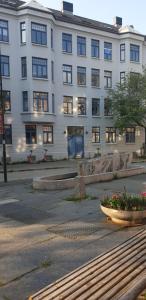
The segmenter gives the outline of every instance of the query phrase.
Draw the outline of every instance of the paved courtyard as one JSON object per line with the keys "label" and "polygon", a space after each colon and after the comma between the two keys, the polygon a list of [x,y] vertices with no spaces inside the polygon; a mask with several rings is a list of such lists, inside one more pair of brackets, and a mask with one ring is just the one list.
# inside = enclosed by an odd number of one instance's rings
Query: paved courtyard
{"label": "paved courtyard", "polygon": [[[125,185],[129,192],[139,193],[143,188],[143,183],[146,179],[146,174],[129,178],[110,182],[94,184],[87,187],[87,194],[95,196],[95,200],[86,200],[79,202],[66,201],[66,197],[72,194],[73,190],[59,191],[34,191],[32,188],[32,183],[31,179],[27,180],[10,182],[8,184],[0,183],[0,300],[26,300],[28,296],[81,265],[89,260],[119,244],[146,226],[126,228],[111,224],[101,212],[99,206],[101,197],[107,193],[113,191],[122,191]],[[75,166],[70,166],[70,170],[75,168]],[[13,179],[18,179],[14,175]],[[59,172],[61,173],[61,167]]]}

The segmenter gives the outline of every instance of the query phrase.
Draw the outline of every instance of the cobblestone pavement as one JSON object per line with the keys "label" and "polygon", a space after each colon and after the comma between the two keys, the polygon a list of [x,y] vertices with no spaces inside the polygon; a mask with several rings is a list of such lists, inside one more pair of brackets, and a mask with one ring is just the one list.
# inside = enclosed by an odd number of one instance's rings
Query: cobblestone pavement
{"label": "cobblestone pavement", "polygon": [[95,196],[95,200],[86,200],[79,202],[67,201],[66,197],[72,194],[72,190],[58,191],[35,191],[32,189],[31,180],[10,182],[7,184],[0,183],[0,300],[26,300],[33,293],[40,289],[98,255],[121,243],[134,234],[146,226],[133,227],[129,228],[114,225],[107,220],[100,210],[100,200],[103,195],[109,192],[122,191],[125,185],[128,192],[139,193],[143,188],[143,183],[146,179],[146,175],[139,175],[127,179],[117,180],[110,182],[94,184],[86,187],[87,194]]}

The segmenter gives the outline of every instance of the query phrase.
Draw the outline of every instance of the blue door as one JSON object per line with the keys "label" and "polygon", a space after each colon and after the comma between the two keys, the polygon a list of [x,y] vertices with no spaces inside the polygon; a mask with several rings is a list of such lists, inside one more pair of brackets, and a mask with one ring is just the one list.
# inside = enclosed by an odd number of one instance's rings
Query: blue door
{"label": "blue door", "polygon": [[84,137],[81,135],[75,135],[71,136],[68,136],[68,157],[71,158],[82,158],[84,155]]}

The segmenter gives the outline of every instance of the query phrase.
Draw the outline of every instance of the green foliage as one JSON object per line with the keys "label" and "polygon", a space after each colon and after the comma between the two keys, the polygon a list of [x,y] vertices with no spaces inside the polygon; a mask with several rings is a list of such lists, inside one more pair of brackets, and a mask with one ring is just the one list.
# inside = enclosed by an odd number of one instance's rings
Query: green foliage
{"label": "green foliage", "polygon": [[134,195],[126,192],[126,190],[122,193],[116,193],[111,196],[106,195],[102,201],[101,200],[101,205],[105,206],[105,207],[119,210],[130,211],[142,211],[146,209],[146,196],[141,194],[139,195]]}
{"label": "green foliage", "polygon": [[133,73],[129,73],[125,78],[124,82],[121,84],[118,83],[115,88],[109,92],[109,98],[111,101],[112,110],[113,114],[114,126],[118,128],[122,133],[127,127],[138,126],[146,128],[146,70],[144,70],[143,74]]}

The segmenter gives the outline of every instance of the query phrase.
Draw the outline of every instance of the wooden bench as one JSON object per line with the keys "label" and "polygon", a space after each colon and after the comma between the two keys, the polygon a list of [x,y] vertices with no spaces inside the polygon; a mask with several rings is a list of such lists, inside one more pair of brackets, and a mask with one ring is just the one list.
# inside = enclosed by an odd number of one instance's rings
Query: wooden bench
{"label": "wooden bench", "polygon": [[134,300],[146,286],[146,231],[142,230],[131,238],[130,238],[125,242],[104,254],[97,257],[91,261],[48,286],[38,292],[30,297],[29,300],[76,300],[74,299],[83,300],[93,300],[97,299],[104,300],[108,300],[112,299],[117,300]]}

